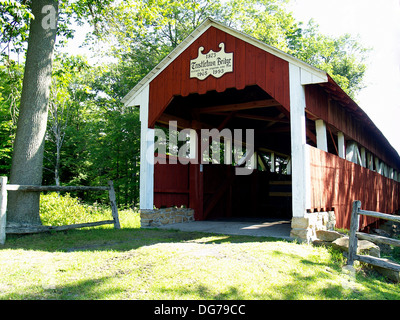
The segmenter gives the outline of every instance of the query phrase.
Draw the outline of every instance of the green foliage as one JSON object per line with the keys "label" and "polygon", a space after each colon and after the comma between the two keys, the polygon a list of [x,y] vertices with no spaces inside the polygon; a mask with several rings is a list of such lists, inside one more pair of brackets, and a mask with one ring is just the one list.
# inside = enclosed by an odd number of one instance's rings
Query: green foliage
{"label": "green foliage", "polygon": [[[70,55],[56,54],[54,61],[53,77],[46,137],[43,184],[54,184],[60,182],[65,185],[105,185],[109,179],[113,180],[117,193],[118,203],[128,206],[137,203],[139,191],[138,180],[139,163],[138,158],[139,151],[138,110],[125,110],[119,100],[149,69],[144,67],[139,77],[130,71],[130,65],[105,65],[91,68],[83,58]],[[3,175],[9,175],[19,100],[22,87],[23,64],[15,63],[9,53],[25,53],[30,19],[34,18],[31,13],[30,2],[23,1],[1,0],[0,5],[1,34],[0,43],[3,56],[0,66],[0,170]],[[86,23],[94,28],[94,35],[100,39],[99,29],[103,28],[105,19],[109,10],[107,6],[115,1],[81,0],[77,1],[61,0],[58,28],[59,45],[63,45],[74,34],[70,27],[73,20],[81,24]],[[84,193],[79,195],[90,201],[105,201],[107,197]],[[137,63],[142,68],[143,64]]]}
{"label": "green foliage", "polygon": [[298,28],[296,32],[297,36],[289,36],[289,43],[287,52],[308,63],[329,73],[332,77],[351,98],[355,99],[357,94],[363,87],[363,77],[366,70],[365,63],[369,49],[363,47],[358,43],[357,39],[348,34],[343,35],[337,38],[319,34],[318,27],[311,19],[306,28]]}
{"label": "green foliage", "polygon": [[366,68],[365,61],[369,50],[361,46],[356,39],[347,34],[336,38],[324,35],[319,32],[317,24],[311,19],[305,27],[302,22],[296,21],[291,13],[285,7],[289,0],[252,0],[242,1],[232,0],[226,4],[231,7],[230,25],[264,42],[290,54],[308,63],[329,73],[336,82],[354,99],[356,95],[363,87],[362,81]]}
{"label": "green foliage", "polygon": [[11,165],[11,160],[13,148],[13,142],[15,135],[16,123],[18,111],[18,107],[22,86],[23,68],[18,64],[4,56],[0,61],[3,64],[0,64],[0,173],[3,175],[8,175]]}
{"label": "green foliage", "polygon": [[400,247],[393,247],[392,258],[398,263],[400,263]]}
{"label": "green foliage", "polygon": [[92,222],[104,220],[112,220],[111,209],[101,206],[95,203],[94,205],[88,205],[83,203],[69,194],[61,195],[55,192],[47,194],[42,194],[40,204],[40,214],[42,222],[45,225],[58,226],[65,225],[88,222]]}
{"label": "green foliage", "polygon": [[342,266],[345,265],[346,261],[347,261],[343,254],[343,253],[341,250],[333,248],[334,247],[327,247],[327,250],[331,256],[332,263],[333,262],[337,263]]}
{"label": "green foliage", "polygon": [[[68,193],[62,195],[55,192],[51,192],[53,193],[41,194],[40,209],[40,215],[43,225],[59,226],[66,225],[89,222],[93,222],[113,219],[109,203],[105,204],[93,203],[95,204],[88,204],[82,201],[78,198],[72,196]],[[118,209],[120,223],[123,228],[140,228],[140,215],[132,209]],[[110,228],[110,226],[108,225],[100,228]]]}
{"label": "green foliage", "polygon": [[289,0],[248,0],[246,1],[232,0],[226,3],[230,8],[229,25],[242,31],[266,43],[284,51],[288,51],[288,47],[289,43],[288,38],[293,37],[297,38],[301,35],[296,32],[298,28],[297,24],[291,14],[287,12],[285,6]]}
{"label": "green foliage", "polygon": [[[60,98],[55,97],[54,102],[66,109],[58,119],[58,127],[62,127],[62,135],[63,141],[60,153],[60,182],[67,185],[106,185],[108,180],[114,180],[118,205],[131,206],[138,202],[139,188],[138,182],[139,166],[139,139],[140,135],[139,114],[138,110],[134,108],[126,108],[120,103],[119,98],[125,86],[121,82],[121,73],[112,65],[107,65],[90,68],[77,57],[68,57],[69,61],[61,60],[60,69],[56,66],[55,78],[60,80],[53,83],[55,91],[61,92]],[[48,131],[46,146],[46,156],[44,179],[45,184],[54,184],[54,164],[56,159],[57,143],[56,134]],[[89,193],[77,195],[88,201],[107,201],[107,195]],[[54,128],[55,119],[50,111],[48,129]]]}
{"label": "green foliage", "polygon": [[12,52],[19,53],[23,51],[25,47],[25,43],[27,40],[30,20],[33,16],[26,1],[6,0],[0,0],[0,53],[2,54]]}
{"label": "green foliage", "polygon": [[60,54],[56,56],[54,63],[49,109],[46,137],[45,163],[44,167],[49,171],[54,173],[54,179],[57,185],[60,181],[60,168],[62,160],[61,155],[62,148],[65,140],[67,127],[70,120],[69,115],[76,101],[75,97],[77,81],[81,72],[89,67],[85,59],[79,56],[69,56],[65,54]]}

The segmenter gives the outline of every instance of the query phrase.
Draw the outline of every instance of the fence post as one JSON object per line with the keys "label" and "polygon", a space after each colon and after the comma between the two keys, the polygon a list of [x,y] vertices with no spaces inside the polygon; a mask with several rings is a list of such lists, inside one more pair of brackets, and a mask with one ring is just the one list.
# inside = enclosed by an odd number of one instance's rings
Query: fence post
{"label": "fence post", "polygon": [[351,216],[350,230],[349,241],[348,255],[347,264],[353,266],[354,262],[357,252],[358,240],[356,234],[358,230],[359,226],[359,211],[361,207],[361,201],[358,201],[358,200],[353,202],[353,206]]}
{"label": "fence post", "polygon": [[5,244],[6,236],[6,220],[7,200],[7,177],[1,175],[0,180],[1,189],[0,198],[0,245],[4,245]]}
{"label": "fence post", "polygon": [[109,180],[108,182],[109,188],[109,196],[112,213],[112,214],[114,221],[114,228],[116,229],[120,229],[120,224],[118,215],[118,211],[116,202],[116,198],[114,189],[113,185],[113,181]]}

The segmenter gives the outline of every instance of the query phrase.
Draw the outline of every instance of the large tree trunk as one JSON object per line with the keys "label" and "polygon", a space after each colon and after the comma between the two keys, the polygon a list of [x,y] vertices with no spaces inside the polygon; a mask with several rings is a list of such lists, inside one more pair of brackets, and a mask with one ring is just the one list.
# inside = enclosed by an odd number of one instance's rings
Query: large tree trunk
{"label": "large tree trunk", "polygon": [[[10,184],[33,185],[41,185],[44,147],[44,140],[47,122],[49,96],[52,72],[52,59],[55,43],[58,15],[58,0],[33,0],[31,6],[35,19],[31,21],[21,100],[11,169]],[[7,215],[7,221],[26,224],[41,224],[39,213],[40,192],[9,192],[9,197]]]}

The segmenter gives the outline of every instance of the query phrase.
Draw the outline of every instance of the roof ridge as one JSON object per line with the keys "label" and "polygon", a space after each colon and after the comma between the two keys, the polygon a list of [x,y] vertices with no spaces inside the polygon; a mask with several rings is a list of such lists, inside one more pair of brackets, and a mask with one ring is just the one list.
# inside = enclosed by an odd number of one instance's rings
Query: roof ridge
{"label": "roof ridge", "polygon": [[327,73],[287,53],[243,32],[228,26],[210,17],[208,17],[195,29],[176,47],[165,57],[144,77],[123,97],[121,101],[126,104],[148,83],[150,82],[160,73],[202,34],[208,30],[209,28],[213,26],[240,39],[274,55],[288,62],[299,66],[313,74],[317,75],[321,78],[327,81]]}

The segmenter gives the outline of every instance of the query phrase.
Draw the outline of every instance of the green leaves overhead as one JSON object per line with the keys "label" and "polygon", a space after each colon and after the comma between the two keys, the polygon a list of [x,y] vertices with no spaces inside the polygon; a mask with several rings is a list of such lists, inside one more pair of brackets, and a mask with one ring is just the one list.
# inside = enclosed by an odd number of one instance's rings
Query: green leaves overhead
{"label": "green leaves overhead", "polygon": [[34,18],[25,0],[22,2],[14,0],[0,0],[0,54],[8,54],[11,52],[15,52],[19,53],[23,50],[25,42],[27,39],[30,19]]}
{"label": "green leaves overhead", "polygon": [[[58,35],[58,40],[61,45],[74,36],[73,22],[91,27],[87,35],[88,45],[96,51],[96,55],[113,56],[118,65],[124,72],[125,87],[121,94],[127,93],[128,85],[134,85],[198,26],[207,17],[213,18],[297,57],[302,60],[328,72],[351,97],[355,98],[358,91],[363,87],[362,80],[366,69],[365,62],[368,51],[360,46],[357,40],[348,35],[335,38],[320,34],[318,27],[312,20],[306,25],[295,20],[287,8],[288,0],[202,0],[198,1],[190,0],[128,0],[124,1],[110,0],[60,0],[60,17]],[[32,15],[28,6],[29,2],[12,0],[0,0],[1,43],[3,52],[7,47],[19,52],[24,51],[24,43],[26,39],[29,21]],[[99,43],[104,43],[104,52],[99,52]]]}
{"label": "green leaves overhead", "polygon": [[351,97],[355,98],[358,91],[363,87],[362,80],[366,69],[365,62],[368,51],[359,44],[356,39],[347,34],[337,38],[324,35],[319,32],[318,25],[311,21],[306,25],[301,22],[296,21],[287,8],[288,0],[230,0],[226,1],[208,0],[197,1],[187,0],[172,1],[168,0],[129,0],[121,2],[115,2],[105,9],[109,12],[104,18],[101,24],[101,39],[109,44],[106,54],[114,56],[124,68],[130,66],[131,70],[130,80],[134,85],[139,80],[191,33],[206,17],[211,17],[229,26],[242,31],[266,43],[284,51],[310,64],[328,72]]}
{"label": "green leaves overhead", "polygon": [[329,73],[338,84],[354,99],[356,99],[357,93],[364,87],[362,82],[366,67],[366,61],[369,48],[364,48],[358,43],[357,39],[348,34],[343,35],[337,38],[324,35],[318,32],[318,26],[311,20],[305,28],[300,28],[296,30],[297,35],[289,37],[288,47],[287,52],[300,59],[308,63]]}

